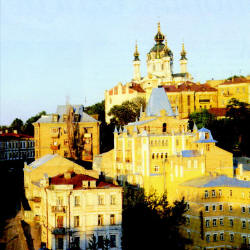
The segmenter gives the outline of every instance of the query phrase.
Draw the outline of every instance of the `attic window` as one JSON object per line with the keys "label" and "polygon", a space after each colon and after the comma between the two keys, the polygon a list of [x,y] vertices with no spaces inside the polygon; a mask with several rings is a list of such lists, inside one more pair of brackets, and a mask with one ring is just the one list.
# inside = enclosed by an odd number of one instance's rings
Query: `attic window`
{"label": "attic window", "polygon": [[80,115],[78,114],[74,114],[74,120],[75,122],[79,122],[80,118]]}
{"label": "attic window", "polygon": [[205,139],[209,139],[209,133],[206,132],[205,135]]}

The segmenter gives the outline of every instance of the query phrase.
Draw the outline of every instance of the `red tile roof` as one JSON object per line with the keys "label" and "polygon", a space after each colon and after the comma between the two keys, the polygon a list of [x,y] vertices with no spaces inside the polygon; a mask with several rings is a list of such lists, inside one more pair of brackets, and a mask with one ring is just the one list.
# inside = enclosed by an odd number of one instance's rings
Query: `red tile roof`
{"label": "red tile roof", "polygon": [[29,135],[24,134],[10,133],[2,133],[1,135],[0,133],[0,137],[3,138],[8,138],[6,137],[10,138],[13,137],[11,138],[16,138],[23,139],[21,138],[26,139],[31,139],[34,137]]}
{"label": "red tile roof", "polygon": [[145,93],[145,92],[140,85],[141,84],[133,83],[132,82],[132,86],[128,87],[131,89],[141,93]]}
{"label": "red tile roof", "polygon": [[225,82],[220,84],[221,85],[237,84],[244,83],[250,83],[250,80],[248,80],[245,78],[235,78],[231,80],[226,80]]}
{"label": "red tile roof", "polygon": [[104,182],[97,179],[93,177],[87,175],[81,174],[77,174],[73,172],[71,172],[71,178],[65,178],[64,174],[60,174],[56,176],[50,178],[50,184],[55,185],[73,185],[73,189],[81,189],[82,187],[82,181],[96,181],[96,188],[103,188],[118,187],[118,186],[111,183]]}
{"label": "red tile roof", "polygon": [[209,113],[214,115],[217,116],[225,116],[227,111],[227,108],[212,108],[208,110]]}
{"label": "red tile roof", "polygon": [[209,86],[210,85],[204,84],[196,84],[192,82],[187,81],[187,82],[181,84],[177,86],[173,85],[167,85],[163,86],[166,92],[179,92],[186,91],[203,92],[209,92],[218,91],[214,88]]}

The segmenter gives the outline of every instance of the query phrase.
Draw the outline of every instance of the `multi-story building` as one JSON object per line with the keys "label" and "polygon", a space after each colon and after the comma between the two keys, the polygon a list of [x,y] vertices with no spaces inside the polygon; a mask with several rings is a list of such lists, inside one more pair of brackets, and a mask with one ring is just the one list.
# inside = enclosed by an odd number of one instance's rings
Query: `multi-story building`
{"label": "multi-story building", "polygon": [[250,246],[250,181],[239,180],[235,178],[231,178],[224,175],[214,176],[204,176],[187,181],[178,186],[178,198],[182,198],[184,196],[188,202],[188,211],[186,212],[187,224],[182,230],[185,235],[193,240],[193,244],[198,249],[238,249],[243,244]]}
{"label": "multi-story building", "polygon": [[93,155],[99,154],[99,127],[100,123],[97,120],[85,113],[83,105],[72,105],[74,106],[58,105],[56,113],[48,115],[43,115],[39,120],[34,123],[35,157],[37,159],[48,154],[59,154],[65,157],[75,157],[78,153],[78,157],[83,160],[92,160]]}
{"label": "multi-story building", "polygon": [[121,249],[122,195],[122,188],[117,186],[100,180],[96,172],[92,170],[87,170],[69,160],[57,155],[47,155],[25,166],[24,171],[24,177],[25,193],[31,209],[28,211],[24,211],[24,220],[31,225],[32,238],[51,249],[65,250],[74,247],[79,247],[84,250],[88,248],[89,241],[95,234],[98,244],[98,248],[102,248],[106,236],[110,241],[110,245],[111,249]]}
{"label": "multi-story building", "polygon": [[[242,216],[235,207],[245,206],[249,203],[250,181],[242,181],[234,178],[233,157],[232,153],[226,151],[216,146],[216,140],[214,140],[211,133],[208,129],[204,128],[197,130],[196,125],[191,131],[188,127],[188,119],[181,119],[177,110],[173,110],[165,90],[162,87],[153,89],[145,110],[141,115],[139,120],[128,124],[122,129],[115,129],[114,134],[114,149],[96,157],[94,161],[93,168],[99,172],[103,172],[107,178],[116,180],[120,183],[128,182],[141,187],[149,194],[152,190],[156,190],[160,194],[166,191],[170,202],[183,197],[184,196],[189,205],[188,218],[194,218],[194,223],[185,226],[184,230],[194,241],[194,246],[199,249],[210,248],[215,249],[239,246],[245,237],[249,233],[249,229],[245,228],[239,229],[241,220],[248,221],[248,209]],[[216,218],[218,224],[220,218],[225,216],[225,223],[228,223],[228,218],[235,218],[236,226],[232,228],[218,227],[208,230],[204,229],[204,221],[200,222],[199,212],[204,212],[202,216],[206,219],[210,218],[211,222]],[[216,205],[215,210],[209,210],[211,213],[204,211],[205,207],[204,203],[210,203],[211,208]],[[216,200],[211,193],[207,200],[203,199],[205,190],[210,193],[216,191]],[[237,199],[237,194],[245,193],[242,205]],[[236,213],[229,213],[228,208],[231,201]],[[233,243],[230,240],[229,236],[231,232],[235,234],[235,239]],[[227,197],[231,189],[234,194],[233,198]],[[217,238],[213,241],[213,237],[221,237],[221,241],[217,243]],[[205,237],[208,233],[211,237],[208,241]],[[197,183],[197,186],[193,185],[189,183]],[[221,204],[225,207],[221,210]],[[188,189],[190,193],[185,193]],[[213,236],[216,232],[218,236]],[[222,232],[225,234],[223,239]],[[221,196],[217,195],[222,192]]]}
{"label": "multi-story building", "polygon": [[160,24],[158,22],[158,29],[157,33],[154,38],[156,44],[152,47],[147,55],[147,74],[145,77],[141,77],[140,67],[141,65],[137,44],[135,50],[134,54],[133,67],[133,76],[132,80],[124,85],[120,83],[112,89],[105,91],[105,105],[106,121],[109,122],[111,117],[108,114],[113,105],[118,105],[125,101],[130,100],[136,97],[145,97],[147,100],[153,88],[160,86],[166,85],[177,84],[187,81],[191,81],[193,78],[187,70],[187,61],[186,52],[184,48],[184,43],[182,47],[180,62],[180,73],[173,73],[173,54],[171,50],[168,46],[166,37],[162,33],[160,28]]}
{"label": "multi-story building", "polygon": [[225,108],[231,99],[234,98],[238,100],[239,101],[244,102],[250,104],[250,80],[249,80],[245,78],[232,78],[231,80],[227,80],[217,86],[218,90],[218,107],[221,108]]}
{"label": "multi-story building", "polygon": [[[154,38],[155,42],[156,42],[147,55],[146,65],[147,64],[147,75],[142,78],[140,69],[141,65],[137,44],[134,52],[133,69],[133,76],[132,80],[123,85],[122,83],[118,83],[115,87],[105,91],[105,116],[106,122],[110,122],[111,117],[108,114],[111,108],[115,105],[119,105],[128,100],[132,100],[136,97],[144,97],[147,103],[151,94],[152,88],[155,88],[159,86],[164,86],[168,95],[173,108],[178,107],[180,114],[180,116],[186,118],[190,112],[198,111],[204,109],[225,108],[232,97],[243,102],[250,103],[250,77],[242,78],[234,78],[231,80],[208,80],[205,84],[193,83],[193,78],[187,68],[187,54],[183,43],[180,55],[180,73],[173,73],[173,54],[168,46],[166,37],[161,32],[159,23],[158,26],[158,31]],[[221,110],[213,111],[217,116],[221,117]]]}
{"label": "multi-story building", "polygon": [[23,134],[19,134],[15,129],[13,132],[9,132],[8,130],[4,131],[0,131],[0,161],[8,161],[19,160],[30,161],[34,160],[34,138],[31,136]]}

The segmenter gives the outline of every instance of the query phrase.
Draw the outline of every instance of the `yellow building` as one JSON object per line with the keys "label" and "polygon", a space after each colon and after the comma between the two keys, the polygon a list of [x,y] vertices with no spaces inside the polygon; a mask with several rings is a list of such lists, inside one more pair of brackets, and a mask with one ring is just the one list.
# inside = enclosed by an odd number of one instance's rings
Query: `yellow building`
{"label": "yellow building", "polygon": [[122,188],[112,184],[101,181],[95,171],[91,170],[87,170],[71,161],[58,155],[46,155],[24,167],[24,178],[25,194],[31,209],[28,211],[24,211],[24,219],[31,227],[31,233],[35,245],[39,247],[41,243],[50,249],[66,250],[70,248],[77,247],[84,250],[88,249],[88,242],[94,233],[98,242],[98,248],[101,248],[106,237],[110,238],[112,250],[121,250],[122,196]]}
{"label": "yellow building", "polygon": [[245,78],[234,78],[231,80],[227,80],[222,83],[218,85],[218,107],[221,108],[225,108],[231,99],[234,98],[238,100],[238,101],[245,102],[249,104],[250,104],[250,81]]}
{"label": "yellow building", "polygon": [[[188,217],[193,222],[183,228],[183,233],[188,234],[194,241],[194,245],[189,249],[211,249],[226,248],[230,246],[240,246],[240,243],[248,237],[248,229],[243,228],[240,230],[239,222],[243,219],[248,222],[249,210],[242,217],[238,209],[239,206],[245,206],[249,204],[250,182],[242,181],[234,178],[233,163],[233,154],[215,146],[216,142],[213,138],[211,132],[205,128],[198,130],[195,125],[192,131],[188,129],[188,119],[181,119],[178,110],[173,110],[165,90],[162,87],[153,89],[145,110],[141,115],[139,120],[124,126],[123,130],[120,128],[114,130],[114,149],[101,155],[95,157],[92,167],[100,173],[104,173],[106,178],[115,180],[121,184],[126,182],[136,185],[145,189],[146,193],[156,190],[159,195],[167,190],[168,200],[171,202],[184,196],[189,205]],[[219,216],[225,216],[225,223],[228,223],[228,218],[234,217],[237,224],[232,228],[218,227],[218,223],[214,229],[209,228],[205,230],[204,225],[204,218],[212,220],[216,217],[219,223]],[[207,201],[202,200],[204,195],[204,189],[211,193],[215,188],[217,193],[224,193],[215,199],[212,195]],[[206,201],[211,206],[223,204],[224,209],[216,208],[216,213],[212,211],[205,213],[205,205]],[[238,204],[237,194],[245,193],[244,200],[241,205]],[[227,214],[229,203],[233,205],[236,213]],[[212,180],[219,180],[214,186],[203,186],[203,181],[212,185]],[[228,189],[233,191],[235,200],[227,196]],[[200,224],[200,212],[204,212],[202,224]],[[232,233],[236,236],[231,243],[230,239]],[[202,183],[194,187],[189,183]],[[204,236],[200,237],[200,229],[202,225],[202,232]]]}
{"label": "yellow building", "polygon": [[[94,155],[99,154],[99,128],[100,124],[97,120],[85,113],[83,105],[65,106],[67,105],[58,105],[56,113],[48,115],[44,115],[37,121],[33,123],[34,129],[35,151],[35,160],[45,155],[50,154],[58,154],[65,157],[74,157],[77,153],[80,155],[80,159],[85,160],[92,160]],[[74,144],[79,144],[78,151],[74,151]],[[77,135],[77,143],[74,139],[73,134]],[[68,118],[71,117],[71,120]]]}
{"label": "yellow building", "polygon": [[244,181],[222,175],[218,176],[214,175],[204,176],[187,181],[178,186],[177,197],[180,198],[184,196],[188,203],[188,210],[186,213],[187,221],[187,225],[182,228],[184,234],[193,240],[193,249],[238,249],[243,244],[250,245],[250,181]]}
{"label": "yellow building", "polygon": [[140,68],[141,66],[141,62],[139,58],[138,46],[136,46],[134,54],[133,67],[133,77],[131,81],[123,85],[122,83],[118,83],[118,85],[109,90],[105,90],[105,104],[106,122],[110,122],[110,117],[108,114],[113,105],[121,105],[123,101],[131,100],[136,97],[143,97],[148,99],[153,88],[160,86],[166,85],[177,84],[187,81],[191,81],[193,78],[187,70],[187,60],[185,48],[183,43],[182,48],[180,55],[181,56],[179,61],[180,65],[180,73],[173,73],[173,54],[171,50],[168,46],[166,37],[162,33],[160,28],[160,24],[158,22],[158,29],[157,33],[154,38],[155,44],[150,50],[147,54],[147,58],[146,62],[147,68],[147,72],[146,76],[142,77]]}

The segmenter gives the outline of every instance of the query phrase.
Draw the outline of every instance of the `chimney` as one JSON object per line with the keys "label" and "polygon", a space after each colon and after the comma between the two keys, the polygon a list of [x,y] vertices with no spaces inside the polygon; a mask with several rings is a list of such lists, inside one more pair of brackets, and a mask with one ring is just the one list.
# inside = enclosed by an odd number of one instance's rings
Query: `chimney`
{"label": "chimney", "polygon": [[64,178],[67,179],[71,179],[71,172],[65,172],[64,174]]}

